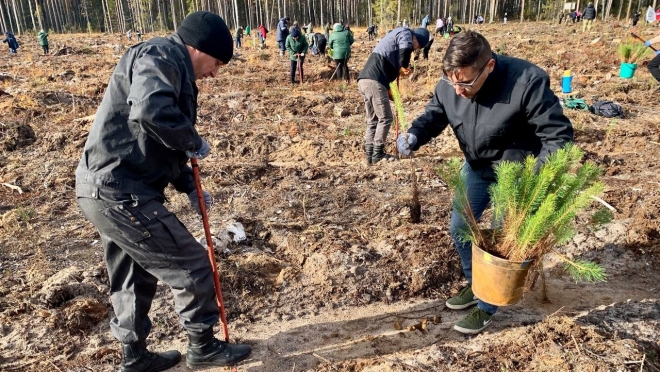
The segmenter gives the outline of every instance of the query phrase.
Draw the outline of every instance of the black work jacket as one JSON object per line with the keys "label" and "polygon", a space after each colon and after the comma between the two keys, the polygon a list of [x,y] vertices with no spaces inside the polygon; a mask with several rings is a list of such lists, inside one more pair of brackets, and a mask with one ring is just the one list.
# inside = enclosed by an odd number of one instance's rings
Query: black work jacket
{"label": "black work jacket", "polygon": [[191,59],[182,40],[177,33],[167,38],[155,38],[132,47],[123,55],[115,69],[97,112],[76,172],[76,192],[78,197],[89,197],[96,198],[100,195],[113,199],[122,199],[128,196],[141,199],[159,198],[164,199],[164,189],[171,182],[179,192],[189,193],[196,190],[191,169],[187,165],[186,151],[198,151],[203,141],[195,129],[198,91]]}
{"label": "black work jacket", "polygon": [[408,132],[414,134],[418,140],[413,150],[417,149],[438,135],[449,125],[453,130],[467,161],[475,172],[488,179],[494,179],[493,167],[503,160],[522,161],[529,155],[535,156],[543,163],[549,154],[563,147],[565,143],[573,141],[573,129],[570,121],[564,114],[558,99],[551,89],[548,75],[540,68],[524,60],[493,54],[496,61],[494,69],[489,75],[481,89],[473,99],[468,99],[458,96],[450,84],[440,81],[436,86],[433,98],[427,105],[423,114],[413,121]]}

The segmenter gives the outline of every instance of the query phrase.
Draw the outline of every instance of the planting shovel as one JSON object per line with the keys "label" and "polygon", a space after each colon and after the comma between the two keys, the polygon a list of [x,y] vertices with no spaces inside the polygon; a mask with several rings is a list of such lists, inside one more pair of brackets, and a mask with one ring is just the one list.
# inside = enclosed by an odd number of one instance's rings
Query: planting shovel
{"label": "planting shovel", "polygon": [[[632,32],[631,31],[631,35],[636,38],[643,42],[645,42],[647,41],[636,34]],[[657,51],[658,50],[653,47],[654,46],[649,46],[653,51]]]}
{"label": "planting shovel", "polygon": [[299,75],[300,80],[300,84],[303,84],[303,76],[301,64],[301,59],[299,54],[298,56],[297,67]]}
{"label": "planting shovel", "polygon": [[227,325],[225,309],[222,297],[219,275],[216,263],[212,239],[208,217],[202,189],[197,159],[191,158],[191,162],[198,200],[202,216],[207,245],[208,255],[213,273],[215,292],[220,314],[222,328],[225,341],[229,342],[228,326]]}

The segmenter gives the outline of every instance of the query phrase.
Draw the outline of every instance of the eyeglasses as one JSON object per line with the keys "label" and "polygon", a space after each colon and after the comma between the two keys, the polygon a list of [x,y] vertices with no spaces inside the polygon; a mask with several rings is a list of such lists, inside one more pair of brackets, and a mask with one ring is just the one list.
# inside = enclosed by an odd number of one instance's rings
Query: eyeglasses
{"label": "eyeglasses", "polygon": [[445,73],[443,69],[443,74],[441,78],[441,80],[449,84],[453,87],[457,87],[467,91],[469,91],[474,88],[473,87],[476,82],[485,70],[488,64],[487,62],[480,70],[478,74],[473,80],[472,82],[468,83],[456,82],[452,82],[447,76],[446,71]]}

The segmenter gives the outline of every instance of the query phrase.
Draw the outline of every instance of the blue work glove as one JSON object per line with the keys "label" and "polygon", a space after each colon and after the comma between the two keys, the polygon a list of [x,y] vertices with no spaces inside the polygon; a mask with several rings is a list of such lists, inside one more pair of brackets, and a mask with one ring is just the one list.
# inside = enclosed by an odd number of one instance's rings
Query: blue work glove
{"label": "blue work glove", "polygon": [[[190,201],[191,205],[200,216],[202,214],[201,209],[199,204],[199,200],[197,195],[197,191],[196,190],[188,194],[188,197]],[[209,212],[213,203],[213,199],[210,193],[206,192],[207,191],[202,191],[204,199],[206,209],[207,213]]]}
{"label": "blue work glove", "polygon": [[209,155],[211,149],[208,143],[202,138],[202,144],[200,148],[196,151],[186,151],[187,158],[191,158],[202,159]]}
{"label": "blue work glove", "polygon": [[652,43],[651,42],[650,40],[646,40],[644,44],[646,47],[650,47]]}
{"label": "blue work glove", "polygon": [[397,139],[397,148],[399,153],[404,156],[410,156],[414,152],[410,149],[415,146],[417,142],[417,138],[414,134],[408,133],[401,133]]}
{"label": "blue work glove", "polygon": [[660,55],[660,50],[656,51],[655,52],[656,55]]}

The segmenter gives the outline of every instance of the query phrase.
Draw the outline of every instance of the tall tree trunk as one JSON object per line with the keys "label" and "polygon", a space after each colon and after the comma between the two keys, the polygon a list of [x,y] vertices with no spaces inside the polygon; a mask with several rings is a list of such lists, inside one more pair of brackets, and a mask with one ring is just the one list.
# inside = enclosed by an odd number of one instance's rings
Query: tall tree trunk
{"label": "tall tree trunk", "polygon": [[12,5],[15,20],[17,27],[17,32],[19,35],[22,34],[21,24],[20,24],[17,11],[16,0],[13,0],[13,7]]}
{"label": "tall tree trunk", "polygon": [[522,0],[521,3],[521,10],[520,21],[521,23],[524,22],[525,3],[525,0]]}
{"label": "tall tree trunk", "polygon": [[396,25],[398,25],[401,19],[401,0],[398,0],[397,3],[397,16]]}

